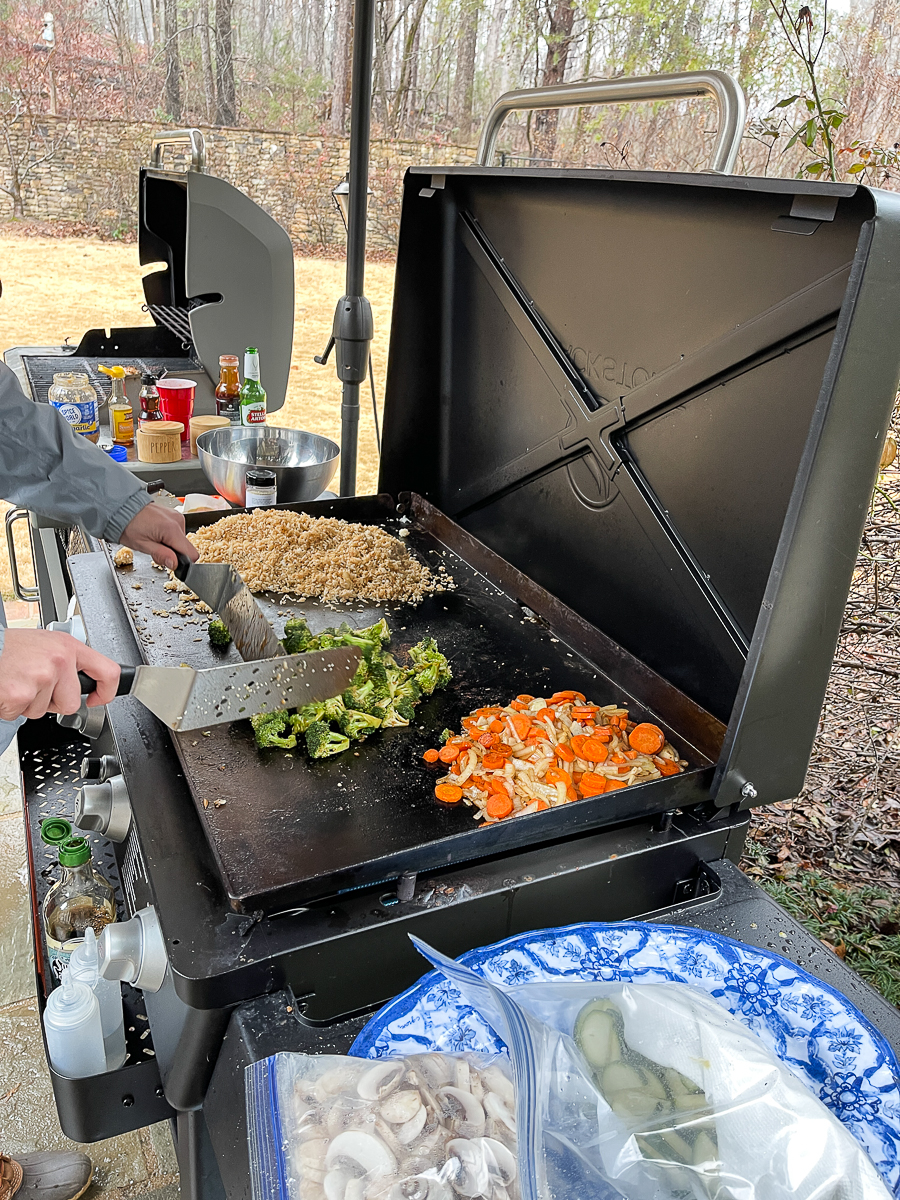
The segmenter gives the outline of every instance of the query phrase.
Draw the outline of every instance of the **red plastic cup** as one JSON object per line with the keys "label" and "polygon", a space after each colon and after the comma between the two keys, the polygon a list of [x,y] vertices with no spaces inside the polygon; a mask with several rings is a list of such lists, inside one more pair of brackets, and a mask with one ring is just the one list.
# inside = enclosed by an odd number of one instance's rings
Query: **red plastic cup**
{"label": "red plastic cup", "polygon": [[196,385],[194,381],[171,377],[166,377],[159,380],[156,385],[160,398],[160,406],[163,417],[167,420],[181,422],[183,426],[181,442],[189,441],[189,427],[193,409]]}

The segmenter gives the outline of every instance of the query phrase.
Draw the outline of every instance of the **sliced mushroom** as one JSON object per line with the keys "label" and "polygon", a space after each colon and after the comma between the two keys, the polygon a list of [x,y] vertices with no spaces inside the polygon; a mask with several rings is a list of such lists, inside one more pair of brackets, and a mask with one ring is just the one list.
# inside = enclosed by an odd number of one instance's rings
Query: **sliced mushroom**
{"label": "sliced mushroom", "polygon": [[356,1079],[356,1072],[342,1066],[327,1071],[317,1080],[314,1089],[315,1097],[319,1103],[323,1103],[342,1093],[351,1092],[355,1089]]}
{"label": "sliced mushroom", "polygon": [[396,1136],[396,1130],[389,1125],[379,1117],[376,1116],[373,1122],[373,1130],[385,1144],[396,1159],[402,1158],[403,1150]]}
{"label": "sliced mushroom", "polygon": [[349,1167],[350,1170],[376,1178],[391,1174],[397,1165],[395,1157],[382,1140],[374,1135],[357,1130],[349,1130],[338,1135],[329,1145],[325,1159],[325,1166],[329,1171],[336,1167]]}
{"label": "sliced mushroom", "polygon": [[391,1124],[404,1124],[413,1119],[423,1107],[418,1091],[406,1089],[394,1092],[381,1104],[380,1109],[381,1116]]}
{"label": "sliced mushroom", "polygon": [[340,1097],[329,1109],[325,1119],[328,1136],[332,1138],[336,1137],[343,1132],[351,1125],[357,1124],[360,1113],[360,1104],[347,1097]]}
{"label": "sliced mushroom", "polygon": [[515,1090],[512,1082],[495,1062],[482,1072],[482,1081],[489,1090],[498,1094],[512,1112],[515,1107]]}
{"label": "sliced mushroom", "polygon": [[475,1138],[470,1140],[456,1139],[448,1143],[447,1149],[452,1158],[448,1160],[448,1167],[454,1159],[457,1164],[451,1177],[452,1186],[460,1195],[468,1197],[483,1196],[490,1197],[496,1188],[506,1188],[515,1178],[517,1170],[516,1158],[505,1146],[491,1138]]}
{"label": "sliced mushroom", "polygon": [[484,1099],[483,1106],[487,1116],[502,1124],[509,1130],[514,1133],[516,1129],[515,1118],[499,1095],[494,1092],[488,1092]]}
{"label": "sliced mushroom", "polygon": [[397,1183],[392,1187],[389,1200],[452,1200],[452,1191],[434,1174],[419,1174],[405,1179]]}
{"label": "sliced mushroom", "polygon": [[452,1061],[440,1053],[432,1053],[413,1057],[414,1068],[422,1077],[432,1090],[436,1089],[456,1079],[455,1067]]}
{"label": "sliced mushroom", "polygon": [[306,1179],[300,1180],[299,1191],[300,1200],[324,1200],[325,1195],[322,1184]]}
{"label": "sliced mushroom", "polygon": [[455,1082],[457,1087],[466,1091],[470,1091],[470,1066],[466,1059],[460,1058],[455,1061]]}
{"label": "sliced mushroom", "polygon": [[355,1177],[348,1181],[344,1197],[344,1200],[365,1200],[366,1190],[366,1181],[365,1177]]}
{"label": "sliced mushroom", "polygon": [[438,1090],[437,1098],[445,1115],[454,1120],[457,1126],[465,1126],[475,1131],[483,1128],[485,1121],[485,1114],[482,1105],[470,1092],[457,1087],[446,1086]]}
{"label": "sliced mushroom", "polygon": [[349,1170],[345,1168],[331,1169],[326,1175],[323,1184],[326,1200],[346,1200],[348,1184],[357,1177]]}
{"label": "sliced mushroom", "polygon": [[382,1100],[398,1087],[405,1073],[405,1065],[401,1062],[383,1060],[378,1062],[361,1076],[357,1085],[357,1093],[363,1099],[371,1101]]}
{"label": "sliced mushroom", "polygon": [[323,1169],[329,1144],[327,1138],[320,1138],[304,1142],[299,1146],[298,1159],[305,1171],[310,1168]]}
{"label": "sliced mushroom", "polygon": [[419,1108],[415,1115],[397,1129],[397,1140],[401,1145],[406,1146],[413,1142],[420,1134],[425,1127],[427,1116],[427,1112],[424,1106],[420,1103]]}

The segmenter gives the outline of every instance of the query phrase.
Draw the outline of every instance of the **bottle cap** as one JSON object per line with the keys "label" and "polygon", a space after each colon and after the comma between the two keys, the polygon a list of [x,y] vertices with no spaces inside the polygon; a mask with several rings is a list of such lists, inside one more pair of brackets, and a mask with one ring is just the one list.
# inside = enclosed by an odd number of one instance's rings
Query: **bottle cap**
{"label": "bottle cap", "polygon": [[92,991],[87,985],[69,977],[69,973],[66,969],[62,974],[60,987],[53,989],[47,999],[46,1008],[58,1026],[76,1026],[89,1017],[96,1000]]}
{"label": "bottle cap", "polygon": [[142,374],[142,383],[147,386],[155,385],[157,381],[157,377],[150,373]]}
{"label": "bottle cap", "polygon": [[227,366],[235,366],[238,364],[239,360],[237,355],[229,354],[224,354],[219,356],[219,362],[220,366],[226,365]]}
{"label": "bottle cap", "polygon": [[248,485],[260,487],[269,487],[274,488],[276,485],[276,477],[274,471],[267,469],[255,468],[251,468],[246,471],[245,477],[245,481]]}
{"label": "bottle cap", "polygon": [[97,369],[108,376],[115,379],[123,379],[126,373],[124,367],[120,366],[107,367],[107,366],[100,364]]}
{"label": "bottle cap", "polygon": [[121,463],[127,462],[127,451],[124,446],[116,445],[104,449],[108,456],[114,461]]}
{"label": "bottle cap", "polygon": [[86,926],[84,933],[84,937],[75,947],[70,954],[69,965],[70,979],[85,983],[90,987],[94,987],[99,979],[99,954],[95,930],[90,926]]}
{"label": "bottle cap", "polygon": [[42,840],[46,845],[55,846],[60,846],[72,837],[73,828],[70,822],[62,818],[55,817],[44,819],[41,823],[40,831]]}
{"label": "bottle cap", "polygon": [[75,867],[82,865],[90,861],[91,857],[91,849],[85,837],[71,837],[59,846],[59,861],[62,866]]}

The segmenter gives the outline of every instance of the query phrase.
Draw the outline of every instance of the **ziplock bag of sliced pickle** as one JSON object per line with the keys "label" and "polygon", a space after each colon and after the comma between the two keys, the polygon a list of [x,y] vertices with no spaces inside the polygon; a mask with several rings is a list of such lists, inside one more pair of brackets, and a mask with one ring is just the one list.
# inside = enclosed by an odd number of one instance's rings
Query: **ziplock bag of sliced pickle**
{"label": "ziplock bag of sliced pickle", "polygon": [[455,985],[507,1045],[515,1071],[521,1200],[604,1200],[617,1196],[640,1200],[888,1200],[891,1194],[862,1148],[824,1104],[743,1025],[697,988],[678,983],[641,984],[564,981],[499,987],[413,938],[418,950]]}
{"label": "ziplock bag of sliced pickle", "polygon": [[434,1053],[373,1061],[346,1057],[281,1053],[246,1068],[246,1083],[253,1200],[460,1200],[461,1196],[489,1200],[519,1200],[515,1123],[515,1096],[509,1061],[471,1054],[453,1055]]}

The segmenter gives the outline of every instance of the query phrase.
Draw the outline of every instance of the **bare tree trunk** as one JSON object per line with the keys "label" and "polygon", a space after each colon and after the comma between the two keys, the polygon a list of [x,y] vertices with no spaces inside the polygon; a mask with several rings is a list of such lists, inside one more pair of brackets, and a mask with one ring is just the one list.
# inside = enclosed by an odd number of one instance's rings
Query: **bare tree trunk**
{"label": "bare tree trunk", "polygon": [[216,58],[216,125],[231,126],[236,124],[236,104],[233,51],[232,0],[216,0],[215,8]]}
{"label": "bare tree trunk", "polygon": [[335,8],[335,23],[332,53],[332,68],[333,88],[331,112],[331,126],[334,133],[342,136],[346,131],[346,106],[349,77],[350,58],[352,51],[352,0],[337,0]]}
{"label": "bare tree trunk", "polygon": [[398,83],[391,111],[390,122],[391,132],[396,135],[399,131],[401,119],[410,85],[412,57],[417,35],[428,0],[418,0],[416,8],[411,18],[404,38]]}
{"label": "bare tree trunk", "polygon": [[210,33],[209,0],[198,0],[198,17],[200,40],[204,103],[204,116],[207,123],[212,120],[215,105],[213,72]]}
{"label": "bare tree trunk", "polygon": [[181,92],[181,69],[178,42],[177,17],[177,0],[164,0],[163,11],[166,74],[165,81],[165,99],[167,113],[173,121],[180,122],[182,113]]}
{"label": "bare tree trunk", "polygon": [[[571,45],[575,11],[573,0],[555,0],[546,37],[547,47],[541,84],[546,87],[556,85],[564,81],[568,56]],[[535,118],[535,150],[538,158],[553,159],[555,153],[558,122],[558,110],[537,111]]]}
{"label": "bare tree trunk", "polygon": [[461,0],[461,18],[459,42],[454,92],[454,111],[461,141],[465,143],[471,137],[472,129],[474,82],[478,23],[480,0]]}

